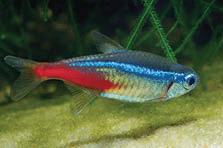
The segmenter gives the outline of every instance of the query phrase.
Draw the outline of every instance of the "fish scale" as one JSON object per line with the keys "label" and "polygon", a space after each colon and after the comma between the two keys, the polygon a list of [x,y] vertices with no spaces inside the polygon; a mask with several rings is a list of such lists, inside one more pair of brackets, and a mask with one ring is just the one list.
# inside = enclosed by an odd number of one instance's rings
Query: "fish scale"
{"label": "fish scale", "polygon": [[[118,72],[114,69],[102,68],[97,70],[98,71],[102,71],[106,72],[106,77],[107,77],[109,81],[113,82],[116,86],[117,83],[119,85],[102,93],[102,96],[108,96],[106,97],[112,96],[116,98],[117,99],[128,101],[139,102],[147,101],[156,99],[157,95],[159,92],[163,92],[165,89],[167,84],[163,83],[157,83],[156,80],[153,82],[150,80],[142,77],[138,77],[133,75],[122,72]],[[120,86],[124,86],[125,89],[119,89],[123,87]],[[124,81],[121,80],[125,80],[125,85],[124,82]],[[147,90],[149,91],[145,91],[145,89]],[[116,73],[116,75],[113,74]]]}

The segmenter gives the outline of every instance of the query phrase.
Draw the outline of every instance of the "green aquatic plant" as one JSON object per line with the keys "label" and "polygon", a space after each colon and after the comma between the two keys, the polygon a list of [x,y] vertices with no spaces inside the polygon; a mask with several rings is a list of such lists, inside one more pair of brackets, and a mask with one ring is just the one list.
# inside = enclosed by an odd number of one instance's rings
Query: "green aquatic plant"
{"label": "green aquatic plant", "polygon": [[144,10],[140,16],[138,21],[137,23],[130,34],[129,38],[125,47],[125,48],[130,49],[131,49],[131,45],[134,43],[134,39],[135,39],[139,30],[141,30],[141,29],[143,26],[153,7],[153,6],[156,1],[157,0],[151,0],[151,1]]}
{"label": "green aquatic plant", "polygon": [[215,50],[211,50],[213,51],[211,55],[210,56],[208,63],[210,65],[212,65],[215,58],[218,54],[220,50],[223,46],[223,37],[219,42]]}
{"label": "green aquatic plant", "polygon": [[[145,42],[147,40],[149,40],[152,35],[155,31],[156,30],[155,27],[152,27],[149,32],[148,30],[147,33],[146,33],[140,37],[140,39],[135,43],[136,45],[134,46],[139,47],[140,47],[144,41]],[[172,3],[168,3],[168,4],[164,9],[163,13],[161,15],[160,20],[163,20],[166,16],[172,5],[170,4]]]}
{"label": "green aquatic plant", "polygon": [[49,1],[48,0],[44,0],[43,4],[44,3],[43,5],[44,9],[44,22],[46,23],[48,20],[48,3]]}
{"label": "green aquatic plant", "polygon": [[[154,5],[156,1],[152,0],[148,3],[146,0],[142,2],[144,2],[144,6],[145,6],[144,10],[140,16],[140,19],[138,20],[136,25],[132,31],[129,38],[126,46],[124,47],[129,48],[131,48],[131,46],[134,42],[135,37],[136,39],[137,33],[143,26],[145,22],[147,17],[150,16],[150,19],[158,33],[158,34],[160,37],[162,43],[165,50],[164,50],[168,58],[172,61],[176,63],[177,63],[177,58],[176,60],[175,55],[170,45],[169,44],[159,19],[156,13],[153,9],[153,5]],[[172,31],[174,28],[171,30]]]}
{"label": "green aquatic plant", "polygon": [[185,21],[182,16],[183,16],[183,0],[172,0],[171,2],[172,8],[173,6],[175,16],[177,20],[177,23],[185,27],[186,26],[185,23],[186,25]]}
{"label": "green aquatic plant", "polygon": [[191,38],[195,31],[203,21],[206,17],[210,11],[210,10],[213,5],[215,1],[216,0],[212,0],[207,7],[200,18],[199,18],[195,24],[189,32],[182,43],[176,50],[175,52],[176,54],[182,51],[187,43],[189,42]]}
{"label": "green aquatic plant", "polygon": [[[214,6],[215,0],[213,0],[209,3],[204,3],[206,4],[206,8],[202,14],[202,15],[196,22],[194,26],[190,30],[187,34],[183,41],[180,45],[175,51],[169,46],[168,41],[166,38],[178,25],[180,25],[186,29],[187,27],[186,22],[185,24],[186,19],[183,19],[183,0],[177,1],[178,0],[173,0],[169,2],[166,10],[168,10],[161,14],[164,16],[168,12],[171,7],[173,7],[176,18],[177,19],[173,26],[168,31],[165,35],[162,27],[157,15],[155,11],[151,11],[150,16],[151,21],[154,25],[154,28],[152,29],[142,37],[141,38],[136,44],[137,48],[143,42],[145,42],[152,34],[156,29],[160,37],[160,42],[162,42],[164,46],[167,57],[176,62],[175,54],[177,54],[183,50],[188,42],[189,42],[191,38],[199,26],[207,16],[210,12],[211,8]],[[148,7],[148,1],[143,1],[144,6],[147,7]]]}
{"label": "green aquatic plant", "polygon": [[168,58],[172,61],[176,63],[177,63],[177,58],[176,60],[175,55],[170,45],[169,44],[163,29],[156,13],[154,12],[156,11],[152,11],[150,15],[151,15],[151,20],[157,30],[158,33],[160,37],[162,43],[165,50],[163,51],[165,51]]}
{"label": "green aquatic plant", "polygon": [[83,46],[81,38],[79,31],[78,24],[75,19],[74,10],[73,12],[72,4],[71,0],[67,0],[68,5],[68,9],[71,21],[73,25],[73,30],[75,35],[76,45],[78,50],[79,48],[79,54],[82,55],[83,55]]}
{"label": "green aquatic plant", "polygon": [[[177,63],[177,58],[176,60],[175,55],[170,45],[169,44],[165,34],[163,28],[157,15],[155,11],[153,11],[155,10],[151,11],[150,15],[150,19],[156,29],[158,34],[160,37],[161,41],[163,45],[162,47],[164,47],[167,57],[172,61],[176,63]],[[146,0],[144,3],[145,6],[148,6],[148,4]]]}

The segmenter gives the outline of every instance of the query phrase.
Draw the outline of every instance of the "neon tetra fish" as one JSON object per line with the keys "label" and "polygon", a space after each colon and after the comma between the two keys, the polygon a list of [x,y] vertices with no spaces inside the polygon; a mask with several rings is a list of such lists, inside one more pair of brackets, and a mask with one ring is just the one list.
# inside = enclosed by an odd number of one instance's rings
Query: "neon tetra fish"
{"label": "neon tetra fish", "polygon": [[[151,53],[127,50],[117,43],[109,38],[97,32],[93,32],[93,37],[98,47],[104,54],[93,55],[74,58],[52,63],[41,63],[15,57],[11,56],[6,56],[5,59],[6,63],[22,72],[13,86],[11,96],[13,100],[17,101],[23,98],[30,91],[42,82],[51,79],[56,79],[63,80],[71,91],[74,91],[74,87],[80,88],[86,92],[98,96],[102,96],[106,98],[112,98],[132,102],[142,102],[156,100],[166,100],[180,96],[192,90],[199,82],[199,77],[194,70],[190,68],[173,62],[165,58]],[[79,100],[83,102],[81,108],[82,108],[91,101],[93,97],[90,97],[86,100]]]}

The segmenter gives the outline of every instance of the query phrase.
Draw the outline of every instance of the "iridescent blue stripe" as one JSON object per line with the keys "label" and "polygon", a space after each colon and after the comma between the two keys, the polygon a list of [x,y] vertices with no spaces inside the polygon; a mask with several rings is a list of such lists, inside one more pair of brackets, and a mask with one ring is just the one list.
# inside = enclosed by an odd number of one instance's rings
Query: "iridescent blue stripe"
{"label": "iridescent blue stripe", "polygon": [[181,77],[183,77],[183,74],[178,74],[174,72],[158,70],[150,69],[145,67],[133,65],[133,64],[126,63],[112,62],[102,62],[99,61],[95,62],[77,62],[69,64],[69,66],[73,66],[90,67],[105,67],[114,68],[118,70],[127,72],[136,74],[137,75],[148,77],[148,78],[163,79],[167,81],[172,81],[177,78],[176,77],[177,75]]}

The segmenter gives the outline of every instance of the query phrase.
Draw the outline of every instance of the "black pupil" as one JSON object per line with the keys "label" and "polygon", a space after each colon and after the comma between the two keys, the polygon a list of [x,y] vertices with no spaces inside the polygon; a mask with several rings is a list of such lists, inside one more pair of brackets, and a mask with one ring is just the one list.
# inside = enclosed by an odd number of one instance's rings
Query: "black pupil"
{"label": "black pupil", "polygon": [[189,80],[189,85],[190,85],[194,84],[195,80],[196,79],[192,78]]}

